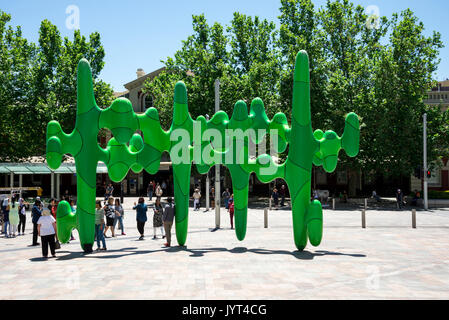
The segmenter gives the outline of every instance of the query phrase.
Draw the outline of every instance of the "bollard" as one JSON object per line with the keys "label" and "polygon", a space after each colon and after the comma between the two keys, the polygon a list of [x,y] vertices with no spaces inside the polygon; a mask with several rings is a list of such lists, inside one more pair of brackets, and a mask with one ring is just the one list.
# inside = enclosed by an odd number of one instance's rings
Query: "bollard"
{"label": "bollard", "polygon": [[362,228],[364,228],[365,230],[366,226],[366,210],[362,210]]}
{"label": "bollard", "polygon": [[413,209],[412,212],[412,228],[416,229],[416,209]]}
{"label": "bollard", "polygon": [[335,210],[335,198],[332,198],[332,209]]}
{"label": "bollard", "polygon": [[269,210],[272,210],[272,199],[270,196],[269,203]]}
{"label": "bollard", "polygon": [[367,210],[367,198],[365,198],[365,199],[364,203],[365,201],[364,206],[365,210]]}
{"label": "bollard", "polygon": [[264,228],[268,228],[268,208],[265,208],[264,211]]}

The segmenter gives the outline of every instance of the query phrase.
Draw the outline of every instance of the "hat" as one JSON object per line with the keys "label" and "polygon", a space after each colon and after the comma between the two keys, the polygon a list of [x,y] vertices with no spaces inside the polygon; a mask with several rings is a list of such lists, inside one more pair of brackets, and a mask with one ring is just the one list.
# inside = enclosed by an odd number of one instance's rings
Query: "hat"
{"label": "hat", "polygon": [[42,215],[45,216],[50,216],[51,213],[49,209],[48,208],[44,208],[42,212]]}
{"label": "hat", "polygon": [[40,196],[38,196],[37,195],[36,200],[41,200]]}

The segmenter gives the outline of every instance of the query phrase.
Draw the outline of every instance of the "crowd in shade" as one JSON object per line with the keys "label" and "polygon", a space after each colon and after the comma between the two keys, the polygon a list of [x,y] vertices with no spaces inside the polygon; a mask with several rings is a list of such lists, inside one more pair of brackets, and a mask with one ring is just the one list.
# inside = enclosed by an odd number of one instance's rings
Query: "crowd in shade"
{"label": "crowd in shade", "polygon": [[[2,197],[0,218],[1,232],[5,238],[13,238],[25,235],[25,230],[27,219],[26,213],[28,208],[31,212],[32,234],[31,246],[42,246],[42,255],[46,260],[50,253],[52,257],[56,257],[56,250],[61,248],[61,244],[58,238],[57,225],[57,211],[60,200],[52,198],[46,202],[38,196],[30,203],[26,201],[19,195],[12,195]],[[144,197],[140,197],[133,207],[136,215],[136,221],[139,240],[145,240],[145,226],[152,213],[153,240],[165,239],[164,247],[172,246],[172,229],[175,219],[176,212],[173,198],[169,196],[164,203],[161,197],[167,193],[167,184],[164,180],[160,183],[151,180],[147,188],[148,203]],[[95,242],[97,246],[97,251],[107,251],[107,238],[114,238],[118,235],[126,236],[124,219],[125,215],[125,210],[119,198],[114,198],[114,186],[110,184],[104,188],[104,200],[97,200],[95,208]],[[221,194],[222,204],[229,214],[231,230],[234,228],[234,196],[228,187]],[[280,206],[284,206],[287,189],[285,185],[281,185],[279,190],[275,187],[270,196],[277,207],[279,203],[279,198],[281,198]],[[192,192],[193,210],[199,212],[201,205],[201,187],[197,184]],[[66,192],[61,200],[69,202],[72,213],[76,213],[76,200]],[[215,207],[215,190],[213,186],[209,191],[210,203],[211,207]],[[72,232],[69,243],[76,240]]]}

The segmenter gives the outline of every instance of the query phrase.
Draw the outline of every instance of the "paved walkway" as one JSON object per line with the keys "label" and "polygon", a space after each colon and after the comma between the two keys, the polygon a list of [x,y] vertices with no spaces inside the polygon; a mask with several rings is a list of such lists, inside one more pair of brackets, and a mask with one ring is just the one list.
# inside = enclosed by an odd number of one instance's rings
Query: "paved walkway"
{"label": "paved walkway", "polygon": [[0,238],[0,299],[333,299],[449,299],[449,211],[417,212],[418,229],[411,229],[411,216],[410,212],[384,211],[367,211],[367,230],[360,227],[360,211],[325,211],[324,240],[319,248],[308,246],[304,252],[295,252],[290,211],[270,211],[268,230],[263,228],[263,210],[249,210],[247,238],[241,243],[229,227],[229,216],[223,212],[221,218],[223,229],[213,232],[214,213],[190,212],[189,233],[186,248],[163,248],[163,239],[152,240],[152,222],[146,225],[146,240],[138,241],[134,212],[127,209],[125,217],[126,236],[106,240],[109,251],[87,255],[82,255],[78,240],[63,246],[57,253],[57,258],[42,262],[40,247],[27,247],[31,242],[31,225],[29,217],[26,235],[12,239]]}

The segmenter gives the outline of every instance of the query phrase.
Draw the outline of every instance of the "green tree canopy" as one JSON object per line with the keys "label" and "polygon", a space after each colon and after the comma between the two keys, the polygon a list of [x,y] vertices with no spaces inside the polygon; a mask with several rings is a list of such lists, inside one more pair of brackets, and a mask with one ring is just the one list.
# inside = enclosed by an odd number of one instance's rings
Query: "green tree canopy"
{"label": "green tree canopy", "polygon": [[427,37],[423,25],[410,9],[389,17],[379,17],[376,24],[369,23],[373,18],[366,15],[363,7],[346,0],[329,0],[320,8],[315,8],[311,0],[280,0],[279,28],[272,22],[236,12],[227,27],[216,23],[210,28],[204,15],[193,16],[193,34],[183,41],[181,49],[164,62],[167,68],[160,76],[146,83],[146,91],[154,96],[155,105],[161,112],[164,125],[169,126],[172,104],[171,92],[176,81],[185,80],[189,95],[189,106],[193,116],[204,114],[213,114],[214,98],[214,82],[218,77],[221,82],[221,108],[231,114],[235,101],[242,99],[248,102],[257,96],[263,99],[269,116],[281,111],[289,115],[291,107],[294,59],[299,50],[307,50],[310,59],[311,85],[311,99],[313,126],[325,130],[333,127],[338,133],[343,131],[345,114],[352,111],[360,115],[362,126],[359,157],[353,158],[343,156],[342,167],[379,172],[390,175],[409,175],[422,161],[422,115],[427,112],[429,121],[428,134],[429,162],[448,155],[448,114],[439,108],[426,106],[423,102],[426,92],[435,84],[431,77],[438,65],[439,50],[443,45],[438,32]]}
{"label": "green tree canopy", "polygon": [[14,28],[8,24],[12,17],[0,10],[0,108],[2,116],[0,120],[0,161],[15,161],[32,156],[45,154],[45,146],[46,124],[52,120],[59,120],[67,130],[72,130],[75,124],[76,104],[76,71],[79,60],[84,57],[90,62],[93,74],[95,95],[98,105],[104,107],[112,103],[113,95],[112,87],[97,78],[104,66],[104,58],[105,54],[99,33],[95,32],[90,35],[88,40],[79,30],[74,31],[73,41],[66,37],[62,38],[57,27],[47,20],[42,21],[39,31],[39,39],[37,44],[32,43],[23,38],[20,27]]}

